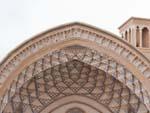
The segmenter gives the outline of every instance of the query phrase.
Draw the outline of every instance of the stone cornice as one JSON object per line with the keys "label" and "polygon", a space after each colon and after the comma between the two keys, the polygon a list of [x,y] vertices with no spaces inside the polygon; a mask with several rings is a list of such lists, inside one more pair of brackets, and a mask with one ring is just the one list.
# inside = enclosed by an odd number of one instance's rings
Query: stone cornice
{"label": "stone cornice", "polygon": [[[10,75],[9,74],[18,64],[20,62],[31,54],[32,54],[42,48],[53,43],[56,43],[73,37],[76,38],[86,38],[92,41],[99,40],[108,42],[109,43],[107,46],[111,45],[109,44],[113,44],[117,46],[121,49],[124,50],[132,55],[133,58],[134,56],[136,60],[145,66],[145,68],[149,68],[150,68],[150,63],[148,59],[144,57],[141,53],[134,48],[118,37],[114,35],[100,29],[85,24],[77,23],[71,23],[73,24],[69,24],[61,26],[51,29],[50,30],[39,35],[26,42],[21,46],[15,50],[1,63],[0,70],[0,82],[4,81],[4,78],[2,77],[6,77]],[[146,76],[150,76],[150,75],[147,75],[143,74]],[[83,36],[86,35],[88,36]],[[98,41],[96,42],[99,43]],[[150,71],[149,69],[147,70]],[[93,36],[93,40],[92,38]],[[129,58],[128,60],[130,60]],[[7,74],[6,72],[7,70]]]}

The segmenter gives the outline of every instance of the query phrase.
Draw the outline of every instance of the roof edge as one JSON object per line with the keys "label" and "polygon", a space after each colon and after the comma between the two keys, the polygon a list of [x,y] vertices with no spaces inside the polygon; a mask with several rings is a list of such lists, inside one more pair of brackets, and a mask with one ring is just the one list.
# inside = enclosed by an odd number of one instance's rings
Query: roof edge
{"label": "roof edge", "polygon": [[71,26],[77,26],[75,25],[83,26],[94,29],[98,31],[100,31],[107,34],[113,36],[114,37],[121,38],[119,36],[110,32],[97,27],[83,22],[75,21],[73,22],[67,23],[55,26],[50,28],[46,30],[41,31],[43,32],[38,33],[27,39],[18,45],[16,47],[6,54],[6,56],[4,56],[0,62],[0,69],[1,67],[4,63],[4,62],[8,60],[10,56],[21,48],[25,45],[31,41],[36,39],[36,38],[41,36],[49,32],[52,32],[56,30],[60,29],[64,27]]}

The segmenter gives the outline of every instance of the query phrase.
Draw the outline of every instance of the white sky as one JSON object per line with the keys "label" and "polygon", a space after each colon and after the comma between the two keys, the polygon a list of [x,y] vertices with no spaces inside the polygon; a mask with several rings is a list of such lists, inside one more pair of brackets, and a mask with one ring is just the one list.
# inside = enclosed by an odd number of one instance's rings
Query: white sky
{"label": "white sky", "polygon": [[133,16],[139,17],[150,18],[150,0],[0,0],[0,61],[12,50],[17,46],[34,35],[35,35],[40,32],[58,25],[70,22],[78,21],[90,24],[106,30],[114,33],[119,34],[117,28],[125,21],[130,17]]}

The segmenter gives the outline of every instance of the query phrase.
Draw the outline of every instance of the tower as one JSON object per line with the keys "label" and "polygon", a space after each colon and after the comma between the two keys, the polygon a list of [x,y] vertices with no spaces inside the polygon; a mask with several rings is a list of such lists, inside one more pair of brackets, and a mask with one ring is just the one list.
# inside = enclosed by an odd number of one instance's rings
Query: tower
{"label": "tower", "polygon": [[142,18],[132,17],[129,19],[123,24],[119,27],[119,30],[122,38],[132,45],[138,49],[144,54],[150,58],[150,19]]}

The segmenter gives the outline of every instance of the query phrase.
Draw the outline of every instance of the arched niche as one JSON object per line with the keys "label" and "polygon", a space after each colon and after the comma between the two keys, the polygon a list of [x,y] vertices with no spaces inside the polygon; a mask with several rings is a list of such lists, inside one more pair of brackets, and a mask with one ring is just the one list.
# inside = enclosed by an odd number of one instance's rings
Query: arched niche
{"label": "arched niche", "polygon": [[130,44],[131,42],[131,29],[129,29],[129,39],[128,40]]}
{"label": "arched niche", "polygon": [[136,32],[136,47],[140,47],[140,31],[138,26],[137,25]]}
{"label": "arched niche", "polygon": [[[116,69],[116,65],[109,64],[109,59],[104,59],[104,63],[107,64],[101,67],[104,71],[109,71],[111,74],[116,72],[115,70],[119,71],[120,75],[115,77],[126,85],[131,88],[133,92],[137,93],[137,96],[141,98],[149,110],[149,93],[150,89],[148,85],[149,83],[149,71],[150,73],[149,61],[138,51],[115,35],[110,33],[88,25],[79,23],[73,23],[55,28],[41,34],[35,37],[23,44],[18,48],[11,53],[1,64],[0,71],[1,78],[0,79],[1,87],[1,91],[0,93],[1,97],[0,110],[4,110],[3,109],[9,100],[10,96],[12,96],[17,89],[16,84],[22,85],[25,81],[19,76],[22,71],[24,75],[24,70],[29,66],[41,58],[48,53],[50,54],[63,48],[69,46],[76,45],[83,46],[89,48],[94,51],[96,50],[99,53],[105,54],[112,57],[119,65]],[[126,73],[122,75],[122,67],[131,72],[131,74]],[[101,62],[97,62],[92,62],[94,66]],[[107,70],[107,67],[113,67],[113,69]],[[29,79],[33,76],[28,75]],[[70,52],[69,55],[73,55]],[[89,59],[93,58],[89,56]],[[62,59],[65,57],[61,57]],[[59,63],[58,61],[55,63]],[[27,77],[22,76],[25,78]]]}
{"label": "arched niche", "polygon": [[142,30],[142,47],[148,48],[149,46],[149,32],[148,28],[144,27]]}
{"label": "arched niche", "polygon": [[127,42],[128,38],[128,32],[126,30],[125,35],[125,39]]}

